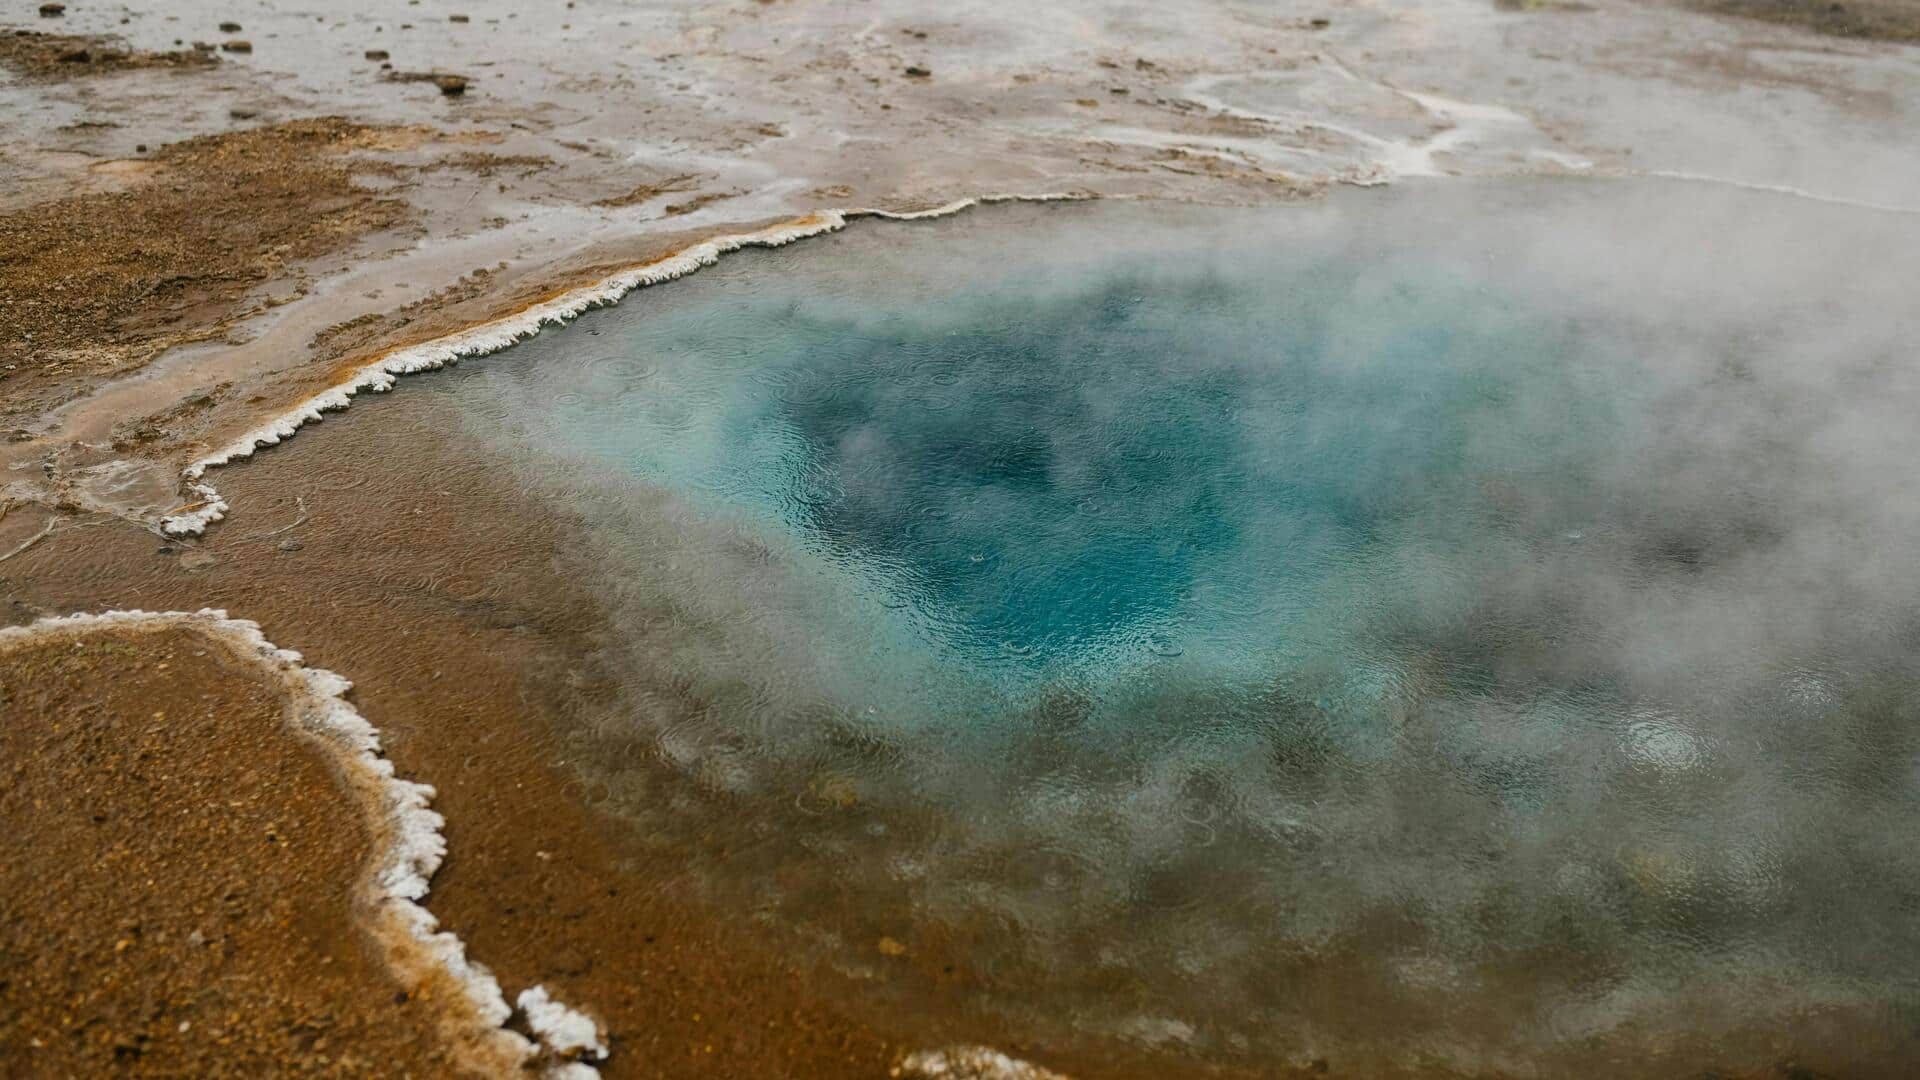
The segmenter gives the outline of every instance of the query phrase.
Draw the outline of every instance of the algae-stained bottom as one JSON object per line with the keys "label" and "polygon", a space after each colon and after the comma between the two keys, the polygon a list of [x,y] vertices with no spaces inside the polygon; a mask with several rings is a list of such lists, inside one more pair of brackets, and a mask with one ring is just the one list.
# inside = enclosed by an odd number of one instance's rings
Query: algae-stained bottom
{"label": "algae-stained bottom", "polygon": [[424,385],[435,413],[487,448],[484,460],[578,526],[571,571],[598,595],[608,630],[593,663],[620,686],[621,703],[570,733],[567,756],[647,844],[703,851],[703,889],[888,991],[931,977],[1032,1042],[1087,1040],[1230,1061],[1553,1073],[1808,1064],[1891,1073],[1915,1051],[1920,730],[1918,506],[1905,494],[1920,387],[1910,363],[1916,229],[1897,218],[1658,182],[1502,182],[1343,193],[1311,205],[1248,211],[1125,205],[998,208],[932,224],[873,224],[786,250],[742,255]]}

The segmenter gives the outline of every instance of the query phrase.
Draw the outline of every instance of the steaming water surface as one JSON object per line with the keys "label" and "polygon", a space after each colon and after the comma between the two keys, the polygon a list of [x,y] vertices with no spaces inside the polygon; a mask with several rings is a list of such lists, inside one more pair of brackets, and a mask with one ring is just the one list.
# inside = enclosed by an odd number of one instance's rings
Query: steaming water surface
{"label": "steaming water surface", "polygon": [[859,974],[930,973],[1042,1040],[1051,1026],[1228,1059],[1560,1072],[1607,1060],[1617,1072],[1798,1059],[1866,1072],[1898,1070],[1920,1021],[1919,548],[1913,231],[1896,220],[1674,186],[1530,182],[1344,193],[1307,207],[1237,211],[1113,205],[993,210],[939,223],[866,227],[781,252],[747,254],[450,375],[434,386],[532,496],[579,522],[577,572],[594,585],[611,629],[597,663],[620,687],[619,707],[573,734],[570,757],[650,842],[714,850],[702,887]]}

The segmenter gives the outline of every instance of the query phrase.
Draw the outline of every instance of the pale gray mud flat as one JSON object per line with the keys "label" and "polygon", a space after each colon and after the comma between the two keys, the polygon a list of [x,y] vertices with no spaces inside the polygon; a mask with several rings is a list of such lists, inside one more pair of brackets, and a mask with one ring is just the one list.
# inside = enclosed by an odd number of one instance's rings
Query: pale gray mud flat
{"label": "pale gray mud flat", "polygon": [[[1908,502],[1920,192],[1920,51],[1902,5],[1593,2],[1121,3],[367,3],[350,8],[194,3],[21,7],[0,57],[0,622],[0,722],[14,732],[6,826],[43,866],[93,828],[122,877],[21,873],[20,902],[85,913],[88,934],[10,939],[0,958],[0,1072],[54,1076],[82,1069],[547,1072],[674,1076],[1909,1075],[1917,1063],[1912,833],[1920,750]],[[298,718],[306,678],[377,736],[422,831],[408,876],[381,878],[382,827],[327,834],[309,863],[283,857],[283,838],[380,790],[294,741],[267,752],[278,684],[208,645],[206,615],[55,623],[72,613],[215,609],[259,625]],[[218,998],[231,1056],[196,1042],[215,1006],[162,969],[247,882],[307,882],[317,915],[261,905],[190,962],[209,981],[262,971],[259,1009]],[[226,784],[250,801],[207,831],[137,828]],[[260,852],[222,848],[222,889],[176,889],[226,836],[270,834]],[[8,1001],[70,966],[92,988],[59,1008]],[[440,963],[394,959],[392,894]],[[320,986],[343,1002],[336,1023],[301,1014]],[[262,775],[301,777],[276,820]],[[336,965],[305,986],[295,962]]]}

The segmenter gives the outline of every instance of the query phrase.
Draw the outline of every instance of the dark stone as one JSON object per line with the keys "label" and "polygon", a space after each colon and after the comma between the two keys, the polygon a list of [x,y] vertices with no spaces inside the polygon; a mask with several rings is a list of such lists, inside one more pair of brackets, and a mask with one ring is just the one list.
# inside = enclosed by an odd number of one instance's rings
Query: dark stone
{"label": "dark stone", "polygon": [[38,9],[38,13],[43,17],[58,17],[63,15],[65,10],[65,5],[61,3],[42,3]]}
{"label": "dark stone", "polygon": [[218,28],[220,32],[229,34],[239,32],[242,28],[241,24],[229,21],[220,23]]}
{"label": "dark stone", "polygon": [[365,52],[365,59],[372,61],[384,61],[390,58],[388,50],[370,49]]}
{"label": "dark stone", "polygon": [[222,43],[220,47],[223,51],[234,53],[249,53],[253,50],[250,41],[242,39],[236,39]]}
{"label": "dark stone", "polygon": [[926,78],[931,76],[931,70],[921,65],[910,65],[905,67],[903,72],[907,77],[922,78]]}

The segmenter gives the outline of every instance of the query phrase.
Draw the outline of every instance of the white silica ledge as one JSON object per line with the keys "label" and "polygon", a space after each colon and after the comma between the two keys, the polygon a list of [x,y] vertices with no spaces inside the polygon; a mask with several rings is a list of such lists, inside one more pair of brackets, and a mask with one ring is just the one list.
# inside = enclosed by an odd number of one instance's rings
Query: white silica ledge
{"label": "white silica ledge", "polygon": [[516,1001],[530,1028],[548,1050],[563,1057],[605,1060],[609,1054],[599,1025],[592,1017],[553,999],[544,985],[537,985],[521,992]]}
{"label": "white silica ledge", "polygon": [[193,461],[182,473],[192,499],[160,520],[161,531],[172,536],[199,535],[231,508],[215,488],[201,479],[208,469],[250,456],[258,447],[275,445],[327,412],[345,409],[361,391],[382,392],[392,389],[398,376],[445,367],[462,359],[499,351],[539,332],[545,326],[563,324],[593,307],[613,303],[635,289],[676,279],[717,262],[721,256],[746,248],[777,247],[844,228],[850,220],[867,217],[906,221],[947,216],[981,204],[1001,202],[1040,202],[1082,200],[1093,196],[1069,193],[993,195],[959,200],[927,210],[898,212],[867,208],[821,210],[754,232],[719,236],[566,293],[512,315],[388,353],[357,370],[349,379],[310,397],[217,450]]}
{"label": "white silica ledge", "polygon": [[1068,1080],[1063,1075],[984,1046],[964,1045],[915,1052],[908,1055],[892,1071],[892,1076],[925,1080]]}

